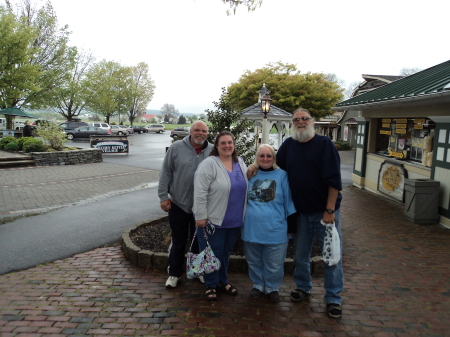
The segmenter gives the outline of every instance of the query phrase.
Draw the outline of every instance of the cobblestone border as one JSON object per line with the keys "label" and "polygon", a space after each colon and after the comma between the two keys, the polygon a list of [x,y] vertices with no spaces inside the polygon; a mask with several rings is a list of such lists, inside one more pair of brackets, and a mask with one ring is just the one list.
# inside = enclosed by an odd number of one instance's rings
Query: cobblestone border
{"label": "cobblestone border", "polygon": [[[163,216],[152,220],[139,223],[128,229],[122,234],[121,241],[121,246],[125,259],[132,263],[148,270],[159,270],[163,271],[167,270],[168,264],[168,258],[167,253],[154,252],[137,247],[131,240],[130,235],[141,227],[151,226],[157,223],[162,219],[167,220],[168,216]],[[229,269],[230,272],[239,272],[248,273],[248,266],[243,256],[232,255],[230,258]],[[320,256],[316,256],[311,259],[311,274],[318,276],[323,274],[323,262]],[[294,268],[293,259],[288,258],[285,260],[284,273],[293,274]]]}

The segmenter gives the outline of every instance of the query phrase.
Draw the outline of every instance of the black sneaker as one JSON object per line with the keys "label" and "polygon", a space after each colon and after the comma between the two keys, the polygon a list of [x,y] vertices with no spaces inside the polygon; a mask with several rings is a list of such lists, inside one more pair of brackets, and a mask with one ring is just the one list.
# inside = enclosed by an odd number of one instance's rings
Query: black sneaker
{"label": "black sneaker", "polygon": [[340,305],[332,303],[328,303],[327,306],[327,312],[329,317],[334,318],[340,318],[342,313],[342,308]]}
{"label": "black sneaker", "polygon": [[295,289],[295,290],[291,292],[290,297],[293,302],[299,302],[303,300],[308,294],[309,293],[303,292],[305,291],[299,289]]}
{"label": "black sneaker", "polygon": [[260,297],[262,293],[259,289],[255,288],[252,288],[251,292],[250,293],[250,297],[254,299],[258,298]]}
{"label": "black sneaker", "polygon": [[269,297],[272,302],[277,303],[279,302],[279,292],[277,291],[273,291],[269,293]]}

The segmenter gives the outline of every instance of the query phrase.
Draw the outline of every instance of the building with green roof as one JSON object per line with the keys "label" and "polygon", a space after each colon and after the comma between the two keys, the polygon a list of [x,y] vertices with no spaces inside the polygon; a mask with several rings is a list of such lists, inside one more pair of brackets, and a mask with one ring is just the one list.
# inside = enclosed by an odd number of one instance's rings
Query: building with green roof
{"label": "building with green roof", "polygon": [[[356,123],[356,147],[353,180],[354,185],[383,195],[396,201],[405,203],[405,215],[416,223],[440,223],[450,228],[450,60],[397,80],[370,91],[365,92],[337,104],[333,109],[351,112]],[[420,191],[416,190],[411,191],[410,187],[418,182],[439,187],[432,192],[431,190],[420,207],[415,207],[412,203]],[[428,208],[427,215],[422,220],[418,211],[411,215],[410,208]],[[436,208],[435,216],[429,210]]]}

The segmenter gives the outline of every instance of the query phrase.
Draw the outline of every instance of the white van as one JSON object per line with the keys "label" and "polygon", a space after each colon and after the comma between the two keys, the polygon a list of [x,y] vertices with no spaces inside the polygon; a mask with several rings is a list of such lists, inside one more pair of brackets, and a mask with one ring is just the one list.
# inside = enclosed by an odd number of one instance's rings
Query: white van
{"label": "white van", "polygon": [[6,130],[7,123],[6,118],[0,118],[0,130]]}

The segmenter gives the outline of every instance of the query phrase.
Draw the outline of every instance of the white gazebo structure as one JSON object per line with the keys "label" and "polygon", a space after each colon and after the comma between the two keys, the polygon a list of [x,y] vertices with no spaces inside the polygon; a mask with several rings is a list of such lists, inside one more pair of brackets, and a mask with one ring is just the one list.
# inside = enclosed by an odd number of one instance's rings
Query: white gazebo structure
{"label": "white gazebo structure", "polygon": [[[273,105],[271,105],[267,114],[264,113],[261,106],[261,100],[265,95],[271,93],[266,87],[264,83],[262,88],[259,91],[259,97],[258,102],[242,110],[242,116],[254,122],[255,134],[258,135],[259,133],[259,128],[263,128],[264,124],[268,126],[267,134],[275,125],[278,131],[278,147],[282,144],[283,138],[289,136],[291,124],[292,114]],[[266,115],[267,119],[264,121]],[[284,129],[286,131],[283,133]]]}

